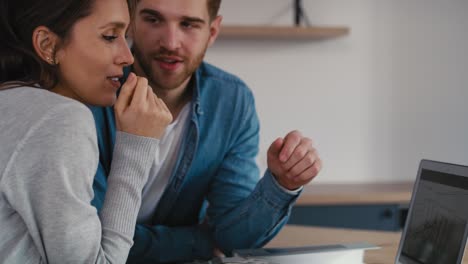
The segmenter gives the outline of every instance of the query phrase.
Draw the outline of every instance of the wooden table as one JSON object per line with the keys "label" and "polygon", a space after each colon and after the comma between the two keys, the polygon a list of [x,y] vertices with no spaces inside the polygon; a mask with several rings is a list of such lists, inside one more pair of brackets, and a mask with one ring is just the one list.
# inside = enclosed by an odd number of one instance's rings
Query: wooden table
{"label": "wooden table", "polygon": [[410,201],[413,188],[413,182],[396,182],[392,183],[370,183],[348,184],[314,184],[312,183],[304,187],[304,189],[297,201],[295,205],[323,205],[346,204],[375,204],[396,203],[400,203],[404,204]]}
{"label": "wooden table", "polygon": [[[266,247],[296,247],[314,245],[345,243],[356,242],[368,242],[380,246],[382,249],[373,250],[369,250],[365,252],[364,262],[367,264],[394,264],[396,254],[401,234],[400,232],[366,231],[347,229],[296,226],[286,225],[283,229]],[[463,264],[468,264],[468,258],[464,258]]]}

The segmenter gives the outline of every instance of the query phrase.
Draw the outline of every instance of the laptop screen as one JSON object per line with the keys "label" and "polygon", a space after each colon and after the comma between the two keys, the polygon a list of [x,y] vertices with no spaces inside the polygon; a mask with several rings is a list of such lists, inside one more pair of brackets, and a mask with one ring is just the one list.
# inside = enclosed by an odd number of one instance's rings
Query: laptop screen
{"label": "laptop screen", "polygon": [[400,263],[411,264],[416,263],[425,264],[460,263],[463,254],[466,237],[466,233],[468,214],[468,177],[425,169],[423,166],[420,171],[420,176],[416,192],[413,197],[404,237],[400,245],[401,251],[399,259]]}

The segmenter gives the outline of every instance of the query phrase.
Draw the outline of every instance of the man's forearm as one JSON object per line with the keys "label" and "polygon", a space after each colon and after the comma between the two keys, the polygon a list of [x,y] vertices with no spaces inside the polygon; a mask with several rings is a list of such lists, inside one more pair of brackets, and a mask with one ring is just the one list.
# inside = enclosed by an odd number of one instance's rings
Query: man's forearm
{"label": "man's forearm", "polygon": [[273,176],[268,171],[265,175],[259,182],[250,196],[237,206],[227,213],[218,216],[212,224],[215,226],[214,230],[214,234],[216,245],[225,252],[228,253],[235,249],[248,248],[257,248],[263,246],[273,238],[287,222],[292,206],[298,195],[292,195],[283,191],[274,181]]}

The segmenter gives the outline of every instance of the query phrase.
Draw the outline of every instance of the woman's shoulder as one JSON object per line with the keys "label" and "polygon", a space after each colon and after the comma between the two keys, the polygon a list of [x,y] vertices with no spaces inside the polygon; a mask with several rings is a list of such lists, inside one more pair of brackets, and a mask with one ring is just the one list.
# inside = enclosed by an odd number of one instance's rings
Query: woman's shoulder
{"label": "woman's shoulder", "polygon": [[6,90],[0,91],[0,111],[2,114],[2,120],[0,120],[0,129],[4,128],[18,133],[11,134],[7,137],[13,137],[17,140],[28,137],[40,131],[54,131],[56,137],[60,130],[63,134],[67,134],[71,131],[79,131],[93,137],[96,132],[94,119],[91,112],[87,106],[77,101],[54,93],[43,89],[31,87],[19,87]]}
{"label": "woman's shoulder", "polygon": [[0,92],[6,95],[0,97],[8,97],[16,103],[24,103],[29,105],[33,104],[37,107],[48,107],[52,105],[59,105],[66,104],[72,107],[80,107],[86,109],[85,105],[73,99],[63,96],[42,88],[25,86],[24,87],[20,87],[8,89]]}
{"label": "woman's shoulder", "polygon": [[57,94],[47,90],[35,87],[18,87],[6,90],[0,92],[0,102],[3,101],[0,105],[8,106],[9,112],[15,113],[18,117],[19,112],[24,114],[19,114],[22,118],[30,117],[28,118],[32,120],[39,120],[48,116],[58,118],[63,118],[79,120],[88,119],[92,120],[92,114],[88,107],[82,103],[75,100]]}
{"label": "woman's shoulder", "polygon": [[2,115],[0,122],[0,141],[4,156],[0,155],[0,168],[14,156],[21,160],[22,155],[45,153],[54,159],[71,159],[72,155],[66,155],[62,153],[86,153],[93,159],[97,157],[96,131],[93,116],[87,106],[79,102],[39,88],[19,87],[0,91],[0,111]]}

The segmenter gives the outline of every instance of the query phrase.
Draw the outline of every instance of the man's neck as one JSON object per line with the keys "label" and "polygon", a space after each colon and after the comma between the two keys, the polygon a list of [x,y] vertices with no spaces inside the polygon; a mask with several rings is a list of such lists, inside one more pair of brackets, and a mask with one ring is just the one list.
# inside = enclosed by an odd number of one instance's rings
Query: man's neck
{"label": "man's neck", "polygon": [[[152,82],[148,78],[149,84],[154,92],[159,98],[163,100],[166,105],[173,116],[173,120],[177,119],[180,112],[183,108],[191,99],[192,95],[192,91],[190,82],[192,78],[191,76],[178,87],[171,89],[165,89],[158,86]],[[140,76],[145,76],[144,72],[139,66],[138,62],[135,62],[132,68],[135,73]]]}

